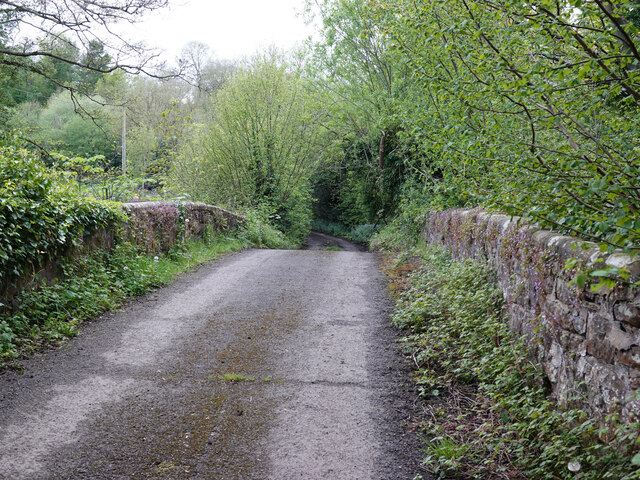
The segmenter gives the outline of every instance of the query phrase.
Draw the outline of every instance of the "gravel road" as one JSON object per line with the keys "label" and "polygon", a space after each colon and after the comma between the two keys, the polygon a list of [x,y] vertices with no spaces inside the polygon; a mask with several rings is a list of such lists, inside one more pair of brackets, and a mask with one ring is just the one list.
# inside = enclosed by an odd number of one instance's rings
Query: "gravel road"
{"label": "gravel road", "polygon": [[84,325],[79,336],[60,347],[24,362],[24,373],[8,371],[0,375],[0,479],[121,479],[138,478],[169,479],[376,479],[411,479],[419,470],[420,445],[411,429],[413,387],[408,379],[409,367],[399,353],[389,318],[391,306],[375,253],[316,250],[296,251],[246,250],[203,266],[167,287],[127,304],[121,311],[105,315]]}

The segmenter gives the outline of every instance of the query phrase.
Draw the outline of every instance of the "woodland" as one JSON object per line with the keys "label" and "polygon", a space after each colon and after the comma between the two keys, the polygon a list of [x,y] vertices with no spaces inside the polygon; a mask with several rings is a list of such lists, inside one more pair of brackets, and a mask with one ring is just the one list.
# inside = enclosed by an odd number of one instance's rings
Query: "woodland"
{"label": "woodland", "polygon": [[[616,4],[598,0],[524,2],[387,0],[362,2],[339,0],[307,2],[307,12],[320,26],[317,38],[292,53],[269,49],[243,60],[216,60],[206,44],[190,42],[173,68],[156,64],[154,54],[115,35],[91,35],[90,22],[135,21],[141,13],[164,6],[162,1],[130,0],[109,11],[97,3],[71,2],[65,11],[51,2],[0,2],[0,69],[0,119],[3,135],[2,189],[13,189],[7,160],[44,167],[43,174],[84,198],[124,201],[152,198],[183,199],[212,203],[238,211],[251,211],[299,242],[313,221],[345,232],[359,228],[365,236],[379,226],[393,221],[418,226],[425,212],[456,206],[480,206],[526,217],[545,226],[599,243],[605,249],[633,250],[638,246],[640,194],[638,148],[640,84],[638,40],[639,14],[634,3]],[[16,45],[13,40],[26,23],[38,26],[39,37]],[[124,137],[127,164],[122,166]]]}

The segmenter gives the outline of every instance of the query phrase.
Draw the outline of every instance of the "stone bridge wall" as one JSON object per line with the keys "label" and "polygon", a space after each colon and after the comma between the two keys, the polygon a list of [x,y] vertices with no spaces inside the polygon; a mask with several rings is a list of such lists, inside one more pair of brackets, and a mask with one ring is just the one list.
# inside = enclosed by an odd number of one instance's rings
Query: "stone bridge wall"
{"label": "stone bridge wall", "polygon": [[[640,413],[640,398],[634,398],[640,391],[640,289],[622,285],[593,292],[587,287],[579,288],[569,285],[571,274],[566,272],[564,266],[567,259],[576,257],[586,265],[600,255],[595,245],[528,225],[516,217],[489,214],[479,210],[453,209],[431,215],[422,232],[427,243],[443,245],[450,248],[455,258],[475,258],[487,260],[496,272],[499,285],[503,291],[510,325],[513,330],[524,335],[546,371],[556,397],[562,403],[579,396],[581,406],[599,415],[618,412],[627,420]],[[632,283],[640,280],[640,259],[617,253],[602,257],[608,265],[629,268]],[[582,242],[587,249],[571,247]]]}
{"label": "stone bridge wall", "polygon": [[[123,208],[129,219],[124,228],[124,238],[150,253],[165,252],[179,240],[215,232],[225,232],[233,230],[244,222],[243,217],[218,207],[194,202],[173,203],[169,202],[140,202],[123,204]],[[111,249],[117,240],[113,229],[100,229],[84,236],[78,247],[70,247],[56,255],[50,255],[39,265],[34,265],[20,277],[0,286],[0,303],[10,306],[14,304],[16,295],[26,289],[37,288],[40,284],[54,285],[61,273],[61,266],[66,259],[87,254],[98,248]]]}
{"label": "stone bridge wall", "polygon": [[141,202],[124,204],[123,208],[129,217],[129,222],[126,228],[129,241],[150,252],[162,252],[166,251],[179,240],[195,236],[203,236],[207,231],[224,232],[232,230],[244,222],[244,218],[227,210],[215,206],[191,202],[176,203],[164,202]]}

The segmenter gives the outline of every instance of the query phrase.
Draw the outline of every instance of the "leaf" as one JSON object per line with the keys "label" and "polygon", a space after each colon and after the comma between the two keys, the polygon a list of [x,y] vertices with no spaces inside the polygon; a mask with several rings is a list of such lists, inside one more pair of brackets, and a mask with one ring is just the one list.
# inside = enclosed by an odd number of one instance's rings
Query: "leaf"
{"label": "leaf", "polygon": [[586,274],[583,273],[579,273],[572,279],[570,283],[574,284],[580,288],[584,287],[587,282],[588,278]]}
{"label": "leaf", "polygon": [[597,270],[590,273],[589,275],[593,277],[612,277],[618,274],[618,269],[616,268],[611,268],[613,269],[601,270]]}

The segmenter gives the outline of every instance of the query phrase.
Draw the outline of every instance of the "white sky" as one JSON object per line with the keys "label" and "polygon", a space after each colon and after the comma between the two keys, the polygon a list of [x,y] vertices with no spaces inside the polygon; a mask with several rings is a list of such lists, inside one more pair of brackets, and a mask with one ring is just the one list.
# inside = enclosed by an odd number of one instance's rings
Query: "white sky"
{"label": "white sky", "polygon": [[134,26],[131,31],[127,28],[127,36],[132,36],[131,40],[143,41],[150,47],[158,48],[165,51],[163,58],[168,61],[173,61],[179,54],[185,44],[191,41],[199,41],[208,45],[214,57],[221,59],[232,59],[250,55],[263,48],[272,45],[287,50],[304,41],[312,32],[313,27],[305,25],[302,15],[306,0],[172,0],[169,8],[153,12]]}

